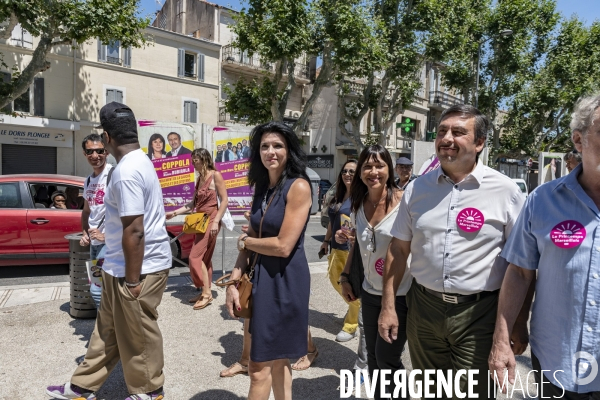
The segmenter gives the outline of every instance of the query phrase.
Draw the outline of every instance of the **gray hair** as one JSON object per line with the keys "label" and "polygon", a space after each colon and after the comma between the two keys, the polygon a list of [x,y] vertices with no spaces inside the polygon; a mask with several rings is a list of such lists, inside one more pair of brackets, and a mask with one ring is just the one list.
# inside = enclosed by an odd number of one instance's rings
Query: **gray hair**
{"label": "gray hair", "polygon": [[580,153],[579,152],[571,151],[567,153],[566,153],[564,157],[564,161],[566,162],[574,158],[577,163],[581,163],[582,162],[582,158]]}
{"label": "gray hair", "polygon": [[440,119],[440,123],[451,114],[461,114],[462,117],[475,117],[475,139],[476,141],[482,137],[485,141],[489,132],[491,128],[491,123],[489,118],[472,105],[464,104],[459,104],[450,107],[442,112]]}
{"label": "gray hair", "polygon": [[600,94],[596,94],[585,97],[581,97],[574,106],[573,114],[572,112],[570,126],[571,131],[579,131],[583,135],[587,134],[589,127],[593,124],[595,112],[600,106]]}

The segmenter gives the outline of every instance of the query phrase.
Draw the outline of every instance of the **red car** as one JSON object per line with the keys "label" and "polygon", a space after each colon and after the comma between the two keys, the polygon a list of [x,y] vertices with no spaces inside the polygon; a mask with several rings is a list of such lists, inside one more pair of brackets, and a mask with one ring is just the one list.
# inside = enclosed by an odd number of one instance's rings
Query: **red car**
{"label": "red car", "polygon": [[[54,264],[65,264],[69,262],[69,241],[63,237],[68,234],[81,232],[81,210],[50,209],[50,196],[53,191],[59,190],[64,192],[67,187],[77,187],[81,197],[85,179],[81,177],[65,175],[25,174],[21,175],[0,175],[0,266]],[[188,258],[193,243],[194,235],[182,235],[177,241],[171,244],[173,254],[178,258]],[[172,225],[167,227],[168,235],[173,238],[181,232],[182,225]]]}

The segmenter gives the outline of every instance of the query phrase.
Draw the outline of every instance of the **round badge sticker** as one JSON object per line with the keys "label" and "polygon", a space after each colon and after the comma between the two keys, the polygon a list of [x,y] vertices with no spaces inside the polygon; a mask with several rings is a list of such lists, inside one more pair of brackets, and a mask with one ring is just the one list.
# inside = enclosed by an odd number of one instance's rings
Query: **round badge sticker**
{"label": "round badge sticker", "polygon": [[385,259],[381,258],[379,258],[375,263],[375,269],[377,273],[381,276],[383,275],[384,265],[385,263]]}
{"label": "round badge sticker", "polygon": [[586,236],[586,231],[584,226],[576,220],[568,220],[559,223],[550,231],[550,238],[555,245],[561,248],[566,249],[576,247],[582,243]]}
{"label": "round badge sticker", "polygon": [[479,231],[483,226],[485,220],[483,214],[478,209],[474,208],[465,208],[458,213],[456,221],[458,227],[462,230],[469,233]]}

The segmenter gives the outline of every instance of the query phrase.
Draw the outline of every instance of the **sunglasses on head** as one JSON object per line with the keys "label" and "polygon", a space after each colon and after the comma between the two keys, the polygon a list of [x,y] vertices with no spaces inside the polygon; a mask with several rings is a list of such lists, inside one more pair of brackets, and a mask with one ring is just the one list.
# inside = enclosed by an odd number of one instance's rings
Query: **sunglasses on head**
{"label": "sunglasses on head", "polygon": [[343,169],[341,172],[342,175],[346,174],[350,175],[354,175],[355,174],[355,170],[351,169]]}
{"label": "sunglasses on head", "polygon": [[95,151],[98,155],[102,155],[105,154],[106,150],[107,149],[85,149],[85,154],[89,156],[93,154]]}

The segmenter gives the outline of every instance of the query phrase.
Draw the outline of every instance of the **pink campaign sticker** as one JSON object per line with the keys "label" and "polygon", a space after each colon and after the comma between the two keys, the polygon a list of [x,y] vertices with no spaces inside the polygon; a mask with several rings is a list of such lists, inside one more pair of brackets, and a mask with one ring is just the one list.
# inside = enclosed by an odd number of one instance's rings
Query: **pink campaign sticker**
{"label": "pink campaign sticker", "polygon": [[586,236],[586,231],[584,226],[576,220],[567,220],[558,224],[551,230],[550,235],[551,240],[556,246],[565,249],[576,247],[582,243]]}
{"label": "pink campaign sticker", "polygon": [[462,230],[469,233],[479,231],[483,226],[485,220],[483,214],[478,209],[474,208],[465,208],[458,213],[456,221],[458,227]]}
{"label": "pink campaign sticker", "polygon": [[377,273],[381,276],[383,275],[384,265],[385,263],[385,259],[381,258],[379,258],[375,263],[375,269]]}

